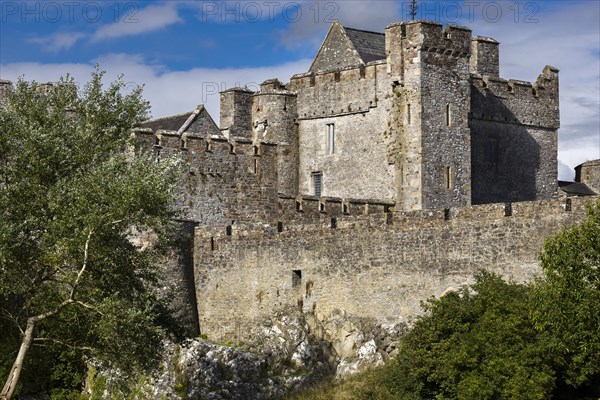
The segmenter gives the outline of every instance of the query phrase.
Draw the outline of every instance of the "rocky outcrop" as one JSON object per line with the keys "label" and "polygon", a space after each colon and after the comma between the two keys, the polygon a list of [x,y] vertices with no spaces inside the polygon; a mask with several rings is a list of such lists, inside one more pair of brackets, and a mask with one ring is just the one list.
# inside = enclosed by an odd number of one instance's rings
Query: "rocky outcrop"
{"label": "rocky outcrop", "polygon": [[[253,334],[255,338],[251,343],[214,343],[207,339],[191,339],[179,344],[168,342],[164,344],[163,363],[160,372],[134,389],[136,399],[161,399],[166,398],[176,400],[199,399],[222,400],[254,400],[283,398],[295,391],[325,381],[345,376],[382,364],[395,354],[397,342],[406,329],[405,324],[379,325],[368,319],[350,316],[340,312],[335,312],[323,318],[301,313],[294,310],[288,310],[263,321]],[[104,388],[103,398],[110,398],[114,394]],[[88,395],[95,391],[92,383],[87,389]]]}

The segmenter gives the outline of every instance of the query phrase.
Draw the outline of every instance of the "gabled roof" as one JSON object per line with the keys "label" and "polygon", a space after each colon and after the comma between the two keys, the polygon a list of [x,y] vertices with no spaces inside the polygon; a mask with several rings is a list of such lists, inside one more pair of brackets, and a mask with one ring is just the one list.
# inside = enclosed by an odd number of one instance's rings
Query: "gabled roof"
{"label": "gabled roof", "polygon": [[187,113],[170,116],[147,121],[141,124],[143,128],[149,128],[155,131],[161,129],[165,130],[178,131],[182,125],[186,122],[193,113],[194,112],[187,112]]}
{"label": "gabled roof", "polygon": [[367,31],[344,27],[344,30],[365,64],[372,61],[386,59],[385,44],[385,34],[376,32]]}
{"label": "gabled roof", "polygon": [[344,27],[336,20],[331,26],[310,68],[310,72],[318,72],[328,70],[339,69],[352,66],[363,65],[371,61],[382,60],[386,59],[385,46],[385,34]]}
{"label": "gabled roof", "polygon": [[148,121],[142,124],[142,128],[149,128],[155,131],[160,129],[164,130],[177,131],[179,135],[180,135],[186,132],[195,133],[208,133],[212,135],[220,135],[221,133],[218,127],[208,112],[203,105],[199,105],[195,110],[190,112],[162,118]]}
{"label": "gabled roof", "polygon": [[585,183],[579,182],[562,181],[558,181],[558,185],[560,189],[568,195],[573,196],[591,196],[598,194],[591,189]]}

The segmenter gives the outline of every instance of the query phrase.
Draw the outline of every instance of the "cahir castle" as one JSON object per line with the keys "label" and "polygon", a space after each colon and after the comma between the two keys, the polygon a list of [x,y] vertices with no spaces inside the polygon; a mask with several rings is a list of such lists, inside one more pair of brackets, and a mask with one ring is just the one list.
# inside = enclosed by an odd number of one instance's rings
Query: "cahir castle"
{"label": "cahir castle", "polygon": [[258,92],[236,87],[221,93],[220,128],[202,106],[185,114],[149,121],[136,132],[141,147],[162,156],[172,154],[185,160],[186,172],[179,178],[177,203],[183,233],[190,239],[174,253],[168,267],[170,284],[179,289],[178,316],[188,319],[194,330],[216,340],[250,339],[262,320],[292,306],[319,319],[339,311],[386,325],[409,320],[420,312],[419,302],[469,283],[477,269],[484,268],[518,280],[527,280],[539,273],[537,256],[544,238],[584,217],[585,196],[600,191],[600,162],[592,161],[579,166],[577,182],[557,184],[557,135],[560,124],[558,69],[546,65],[535,82],[502,79],[499,70],[499,42],[489,37],[473,36],[469,28],[423,21],[390,24],[382,34],[332,25],[308,72],[295,74],[286,85],[275,79],[263,82]]}

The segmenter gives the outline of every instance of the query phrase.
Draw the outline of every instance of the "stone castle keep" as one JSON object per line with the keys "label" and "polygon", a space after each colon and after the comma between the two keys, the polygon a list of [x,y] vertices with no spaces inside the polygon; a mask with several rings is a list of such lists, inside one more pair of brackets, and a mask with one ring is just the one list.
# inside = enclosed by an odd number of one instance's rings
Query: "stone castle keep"
{"label": "stone castle keep", "polygon": [[[559,125],[558,69],[546,66],[535,83],[499,78],[499,43],[491,38],[473,36],[468,28],[423,21],[391,24],[381,34],[332,25],[309,71],[294,75],[286,86],[276,79],[265,81],[257,93],[238,87],[221,92],[220,128],[202,106],[189,113],[149,121],[137,131],[140,147],[161,155],[174,155],[186,161],[186,172],[180,177],[177,203],[182,229],[194,238],[174,254],[168,268],[171,284],[181,290],[181,318],[198,317],[192,324],[212,340],[250,339],[260,323],[277,311],[292,308],[321,317],[340,312],[384,324],[408,321],[420,312],[420,301],[467,284],[481,267],[521,281],[539,274],[537,257],[545,237],[583,218],[586,197],[566,197],[557,184],[557,132]],[[591,194],[600,189],[600,162],[580,166],[578,182]]]}

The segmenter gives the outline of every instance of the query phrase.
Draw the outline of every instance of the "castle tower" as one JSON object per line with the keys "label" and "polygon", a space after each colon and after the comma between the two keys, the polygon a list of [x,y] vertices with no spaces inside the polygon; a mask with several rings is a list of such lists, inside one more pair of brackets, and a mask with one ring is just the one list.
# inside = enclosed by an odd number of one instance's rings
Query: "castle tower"
{"label": "castle tower", "polygon": [[386,48],[388,71],[394,83],[395,118],[393,123],[397,137],[399,150],[396,162],[397,186],[397,207],[404,210],[437,209],[469,205],[471,201],[471,151],[468,115],[470,104],[469,60],[471,45],[471,31],[466,28],[449,25],[443,30],[441,24],[427,21],[413,21],[406,23],[392,24],[386,28]]}
{"label": "castle tower", "polygon": [[0,105],[2,105],[7,102],[8,90],[11,84],[11,81],[5,80],[0,80]]}
{"label": "castle tower", "polygon": [[600,193],[600,159],[588,161],[575,167],[576,176],[575,179],[576,182],[582,182],[586,184],[596,192]]}
{"label": "castle tower", "polygon": [[252,100],[252,95],[255,93],[245,88],[231,88],[220,93],[220,128],[224,135],[228,137],[243,137],[250,138],[252,133],[252,120],[251,116]]}
{"label": "castle tower", "polygon": [[289,90],[275,78],[262,82],[260,91],[253,95],[252,114],[253,140],[257,145],[260,141],[275,142],[278,146],[278,193],[295,196],[298,192],[298,162],[299,164],[297,113],[297,96]]}
{"label": "castle tower", "polygon": [[492,77],[499,77],[499,42],[492,38],[480,36],[476,36],[472,38],[471,45],[471,55],[470,62],[471,72]]}

